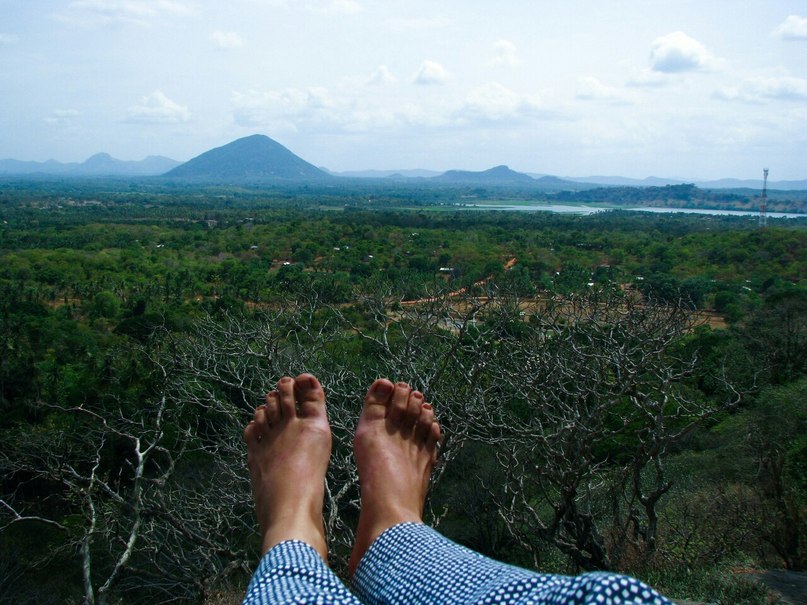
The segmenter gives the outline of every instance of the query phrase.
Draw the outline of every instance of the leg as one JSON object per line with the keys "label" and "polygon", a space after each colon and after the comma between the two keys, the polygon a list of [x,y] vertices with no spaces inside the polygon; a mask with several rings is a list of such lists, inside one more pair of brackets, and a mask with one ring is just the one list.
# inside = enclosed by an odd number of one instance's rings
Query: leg
{"label": "leg", "polygon": [[422,603],[432,605],[470,605],[475,604],[522,605],[673,605],[670,601],[635,579],[608,573],[591,573],[573,577],[537,573],[495,561],[454,543],[423,524],[405,523],[390,528],[371,545],[353,577],[353,590],[365,605],[408,605]]}
{"label": "leg", "polygon": [[431,407],[423,402],[423,396],[402,383],[395,385],[385,380],[378,380],[369,389],[357,430],[354,446],[361,487],[362,505],[356,544],[350,566],[355,593],[367,605],[428,604],[433,605],[514,603],[579,605],[601,603],[670,605],[668,601],[638,581],[613,574],[590,574],[574,577],[539,574],[497,562],[450,541],[422,523],[422,509],[440,435]]}
{"label": "leg", "polygon": [[266,396],[266,402],[256,410],[254,418],[244,430],[249,470],[262,542],[263,558],[249,586],[244,602],[250,604],[318,603],[359,605],[355,598],[330,570],[327,565],[327,549],[322,516],[325,477],[331,449],[331,434],[325,406],[325,394],[318,380],[310,374],[303,374],[294,379],[286,377],[280,380],[276,390]]}

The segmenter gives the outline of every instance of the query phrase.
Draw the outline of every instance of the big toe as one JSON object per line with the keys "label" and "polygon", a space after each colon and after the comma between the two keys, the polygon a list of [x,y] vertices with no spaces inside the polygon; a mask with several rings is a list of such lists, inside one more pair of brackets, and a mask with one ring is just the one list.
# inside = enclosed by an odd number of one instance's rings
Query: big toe
{"label": "big toe", "polygon": [[392,394],[394,390],[394,385],[389,380],[381,378],[376,380],[369,388],[365,398],[365,403],[362,416],[369,420],[382,420],[386,417]]}
{"label": "big toe", "polygon": [[301,374],[294,380],[294,391],[298,403],[299,415],[304,418],[312,418],[322,416],[326,416],[325,395],[324,390],[317,378],[310,374]]}

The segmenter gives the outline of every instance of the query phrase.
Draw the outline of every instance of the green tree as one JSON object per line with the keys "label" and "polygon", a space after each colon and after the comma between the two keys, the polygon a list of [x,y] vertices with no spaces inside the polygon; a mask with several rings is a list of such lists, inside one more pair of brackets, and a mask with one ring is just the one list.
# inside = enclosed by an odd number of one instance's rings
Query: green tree
{"label": "green tree", "polygon": [[807,290],[796,288],[786,288],[771,293],[765,297],[763,305],[751,313],[745,325],[741,330],[747,348],[756,359],[758,364],[766,373],[769,381],[774,384],[782,384],[795,380],[807,372]]}
{"label": "green tree", "polygon": [[807,566],[807,377],[787,385],[767,389],[761,392],[756,403],[748,413],[752,429],[747,439],[756,457],[758,465],[758,486],[766,505],[763,509],[763,522],[759,529],[763,540],[776,550],[788,570],[804,571]]}

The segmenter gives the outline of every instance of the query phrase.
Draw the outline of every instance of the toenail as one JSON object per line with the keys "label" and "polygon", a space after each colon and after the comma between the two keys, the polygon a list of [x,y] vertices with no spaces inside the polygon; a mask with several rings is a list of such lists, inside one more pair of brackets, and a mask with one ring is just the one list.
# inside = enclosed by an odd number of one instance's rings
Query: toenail
{"label": "toenail", "polygon": [[379,382],[375,384],[375,385],[373,390],[374,394],[381,396],[385,396],[389,395],[392,391],[393,387],[390,383],[386,382]]}
{"label": "toenail", "polygon": [[432,405],[428,403],[423,403],[422,405],[422,409],[431,410],[433,409]]}
{"label": "toenail", "polygon": [[422,399],[423,397],[422,393],[421,393],[418,391],[414,391],[412,394],[413,397],[417,399]]}
{"label": "toenail", "polygon": [[284,377],[280,379],[280,382],[285,383],[287,383],[293,380],[292,378],[288,377]]}

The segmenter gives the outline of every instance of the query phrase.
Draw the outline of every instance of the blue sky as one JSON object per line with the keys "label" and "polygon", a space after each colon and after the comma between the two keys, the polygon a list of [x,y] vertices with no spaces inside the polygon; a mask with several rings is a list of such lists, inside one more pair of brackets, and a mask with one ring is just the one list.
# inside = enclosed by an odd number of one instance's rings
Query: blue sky
{"label": "blue sky", "polygon": [[182,161],[242,136],[257,133],[269,135],[312,163],[335,170],[428,168],[482,170],[501,163],[520,171],[568,176],[611,175],[704,179],[724,177],[759,178],[763,167],[770,167],[772,180],[807,178],[807,1],[779,0],[639,1],[445,0],[0,0],[0,159],[80,161],[101,150],[126,160],[161,154]]}

